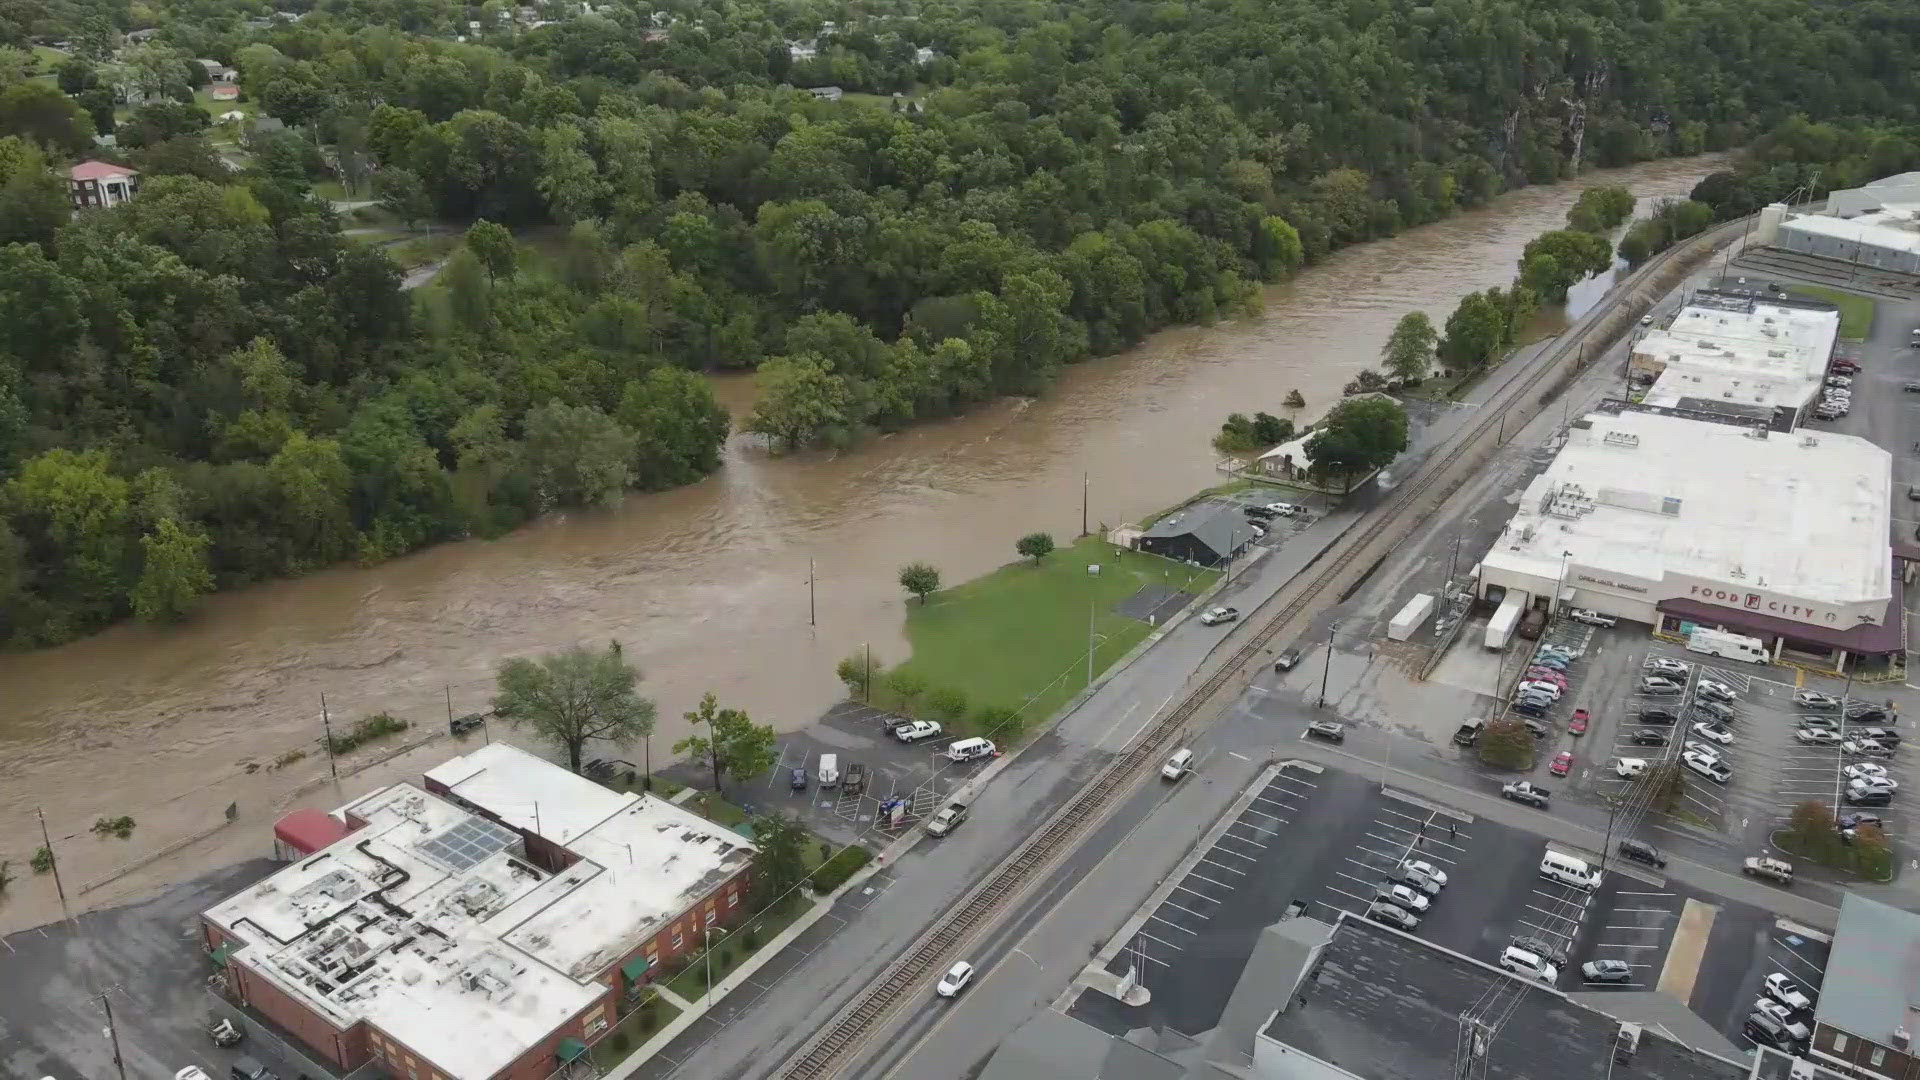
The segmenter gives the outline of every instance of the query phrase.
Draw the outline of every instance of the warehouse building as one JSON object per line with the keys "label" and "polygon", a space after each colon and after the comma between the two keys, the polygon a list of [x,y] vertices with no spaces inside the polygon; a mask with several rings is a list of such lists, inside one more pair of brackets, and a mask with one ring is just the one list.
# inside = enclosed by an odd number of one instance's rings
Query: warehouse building
{"label": "warehouse building", "polygon": [[1703,290],[1694,294],[1666,328],[1646,333],[1632,345],[1629,379],[1644,390],[1643,402],[1654,407],[1725,416],[1790,431],[1819,398],[1838,337],[1838,307],[1824,302]]}
{"label": "warehouse building", "polygon": [[1770,208],[1762,214],[1762,228],[1756,232],[1756,239],[1788,251],[1909,275],[1920,275],[1920,203],[1888,204],[1877,210],[1847,219],[1822,215],[1804,215],[1780,218],[1777,229],[1769,230],[1764,227]]}
{"label": "warehouse building", "polygon": [[1827,197],[1827,214],[1845,219],[1879,211],[1891,206],[1920,205],[1920,172],[1905,172],[1872,181],[1860,187],[1833,191]]}
{"label": "warehouse building", "polygon": [[742,915],[753,844],[734,833],[660,799],[614,792],[508,745],[494,744],[432,769],[421,784],[397,783],[339,809],[323,824],[309,815],[276,831],[276,847],[299,861],[203,914],[203,935],[233,994],[343,1073],[371,1063],[407,1080],[538,1080],[580,1057],[665,963],[701,950],[708,932]]}
{"label": "warehouse building", "polygon": [[1888,655],[1902,650],[1901,590],[1890,545],[1890,454],[1860,438],[1823,432],[1779,433],[1754,424],[1671,415],[1612,402],[1575,422],[1555,460],[1522,493],[1518,510],[1481,564],[1478,593],[1489,602],[1520,595],[1527,605],[1550,611],[1559,603],[1591,609],[1681,635],[1703,626],[1759,637],[1776,660],[1787,655],[1841,668],[1858,655]]}

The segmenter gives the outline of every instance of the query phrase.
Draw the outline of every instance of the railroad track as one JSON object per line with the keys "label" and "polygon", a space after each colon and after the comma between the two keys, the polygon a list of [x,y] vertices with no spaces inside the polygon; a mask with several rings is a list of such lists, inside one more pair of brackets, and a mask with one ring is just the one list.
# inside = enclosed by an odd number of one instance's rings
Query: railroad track
{"label": "railroad track", "polygon": [[[1388,536],[1387,551],[1398,545],[1427,517],[1420,501],[1499,425],[1503,432],[1505,415],[1561,367],[1587,330],[1621,305],[1632,290],[1619,287],[1584,317],[1582,335],[1567,335],[1501,392],[1504,398],[1497,407],[1486,409],[1443,456],[1422,469],[1414,483],[1397,490],[1378,516],[1371,539],[1346,545],[1208,676],[1101,772],[1100,776],[1051,819],[939,924],[926,933],[780,1073],[785,1080],[810,1080],[834,1075],[845,1057],[860,1046],[871,1029],[904,1002],[914,999],[927,978],[962,943],[1036,878],[1036,872],[1047,866],[1151,764],[1212,698],[1251,663],[1367,552],[1377,549]],[[1681,245],[1660,254],[1634,277],[1646,277],[1691,245]],[[1737,221],[1707,234],[1725,231]]]}

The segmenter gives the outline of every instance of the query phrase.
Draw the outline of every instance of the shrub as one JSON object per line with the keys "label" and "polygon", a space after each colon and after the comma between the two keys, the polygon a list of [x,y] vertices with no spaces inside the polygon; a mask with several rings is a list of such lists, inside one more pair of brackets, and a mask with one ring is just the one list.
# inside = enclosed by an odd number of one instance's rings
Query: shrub
{"label": "shrub", "polygon": [[283,768],[303,760],[307,755],[306,750],[297,748],[287,751],[276,758],[274,764],[275,768]]}
{"label": "shrub", "polygon": [[360,746],[391,734],[404,731],[410,726],[409,722],[382,712],[362,719],[344,734],[329,736],[329,750],[335,756],[347,753]]}
{"label": "shrub", "polygon": [[1490,721],[1483,728],[1478,740],[1478,748],[1482,762],[1493,767],[1507,769],[1524,769],[1531,765],[1533,757],[1533,737],[1521,721],[1507,719]]}
{"label": "shrub", "polygon": [[130,837],[135,828],[135,820],[129,816],[122,815],[114,818],[102,817],[96,820],[91,829],[96,835],[103,838],[110,836],[121,839],[126,839]]}
{"label": "shrub", "polygon": [[970,718],[970,724],[977,734],[990,738],[1003,747],[1015,741],[1021,734],[1024,727],[1024,716],[1016,709],[1010,706],[991,704],[983,704],[975,708]]}
{"label": "shrub", "polygon": [[964,692],[952,687],[936,687],[926,695],[926,709],[938,719],[950,723],[959,721],[967,715],[969,705]]}
{"label": "shrub", "polygon": [[816,869],[810,879],[815,892],[823,894],[832,892],[870,861],[872,854],[864,847],[856,845],[843,849]]}
{"label": "shrub", "polygon": [[629,1046],[629,1040],[624,1030],[617,1030],[610,1037],[608,1041],[612,1051],[619,1054],[625,1054]]}
{"label": "shrub", "polygon": [[886,677],[886,685],[896,697],[899,709],[910,714],[915,712],[919,698],[928,691],[926,680],[913,672],[903,669],[897,669],[888,673]]}
{"label": "shrub", "polygon": [[1305,408],[1306,402],[1304,398],[1298,389],[1290,390],[1283,403],[1285,407],[1295,409]]}

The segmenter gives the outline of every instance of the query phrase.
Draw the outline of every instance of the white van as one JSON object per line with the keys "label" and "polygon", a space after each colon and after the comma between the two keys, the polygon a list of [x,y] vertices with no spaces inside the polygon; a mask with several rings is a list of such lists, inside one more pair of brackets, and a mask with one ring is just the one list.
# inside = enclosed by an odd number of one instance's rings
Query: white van
{"label": "white van", "polygon": [[1624,757],[1616,761],[1615,770],[1618,776],[1624,779],[1632,779],[1642,774],[1648,768],[1648,761],[1642,758]]}
{"label": "white van", "polygon": [[959,763],[992,757],[997,751],[995,746],[991,741],[984,738],[975,737],[955,741],[946,748],[946,755],[950,761]]}
{"label": "white van", "polygon": [[1539,866],[1539,873],[1545,877],[1578,888],[1591,890],[1601,882],[1601,873],[1582,860],[1548,848]]}
{"label": "white van", "polygon": [[840,778],[840,773],[836,754],[824,753],[819,756],[816,775],[818,784],[822,787],[832,787],[838,785]]}
{"label": "white van", "polygon": [[1699,628],[1694,630],[1686,647],[1692,651],[1750,663],[1764,664],[1771,660],[1761,639],[1714,630]]}

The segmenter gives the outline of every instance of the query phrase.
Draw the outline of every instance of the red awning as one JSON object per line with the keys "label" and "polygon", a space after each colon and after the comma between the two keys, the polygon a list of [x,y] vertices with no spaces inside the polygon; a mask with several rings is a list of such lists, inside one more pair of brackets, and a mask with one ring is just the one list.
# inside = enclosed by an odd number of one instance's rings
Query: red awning
{"label": "red awning", "polygon": [[343,823],[320,811],[313,809],[299,809],[289,813],[277,822],[274,828],[276,839],[304,855],[311,854],[335,843],[349,835],[350,831]]}
{"label": "red awning", "polygon": [[1882,655],[1900,652],[1903,648],[1903,583],[1897,572],[1892,577],[1891,599],[1881,624],[1863,624],[1848,628],[1818,626],[1742,609],[1677,598],[1659,601],[1657,610],[1695,622],[1724,626],[1758,635],[1775,636],[1846,650],[1854,655]]}

